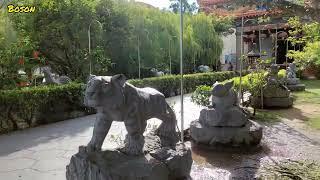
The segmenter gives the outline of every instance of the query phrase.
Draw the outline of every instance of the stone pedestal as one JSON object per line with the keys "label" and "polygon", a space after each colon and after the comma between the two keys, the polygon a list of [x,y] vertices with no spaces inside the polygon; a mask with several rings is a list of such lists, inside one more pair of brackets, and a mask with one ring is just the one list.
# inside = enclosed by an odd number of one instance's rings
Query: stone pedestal
{"label": "stone pedestal", "polygon": [[305,85],[300,83],[300,79],[298,78],[287,78],[286,81],[287,86],[290,91],[304,91],[305,89]]}
{"label": "stone pedestal", "polygon": [[[288,108],[292,106],[293,104],[293,97],[292,97],[289,89],[285,86],[279,83],[277,84],[268,84],[264,87],[263,92],[263,103],[264,107],[274,108],[275,107],[284,108]],[[258,98],[253,98],[255,99],[251,101],[254,107],[258,108],[261,107],[261,97],[256,97]]]}
{"label": "stone pedestal", "polygon": [[[293,103],[293,97],[291,96],[287,97],[264,97],[263,100],[264,108],[288,108],[292,107]],[[250,99],[252,107],[257,108],[261,108],[261,97],[250,97]]]}
{"label": "stone pedestal", "polygon": [[182,144],[178,144],[174,147],[163,147],[161,140],[157,135],[149,134],[145,137],[144,155],[136,156],[129,156],[117,150],[108,150],[99,152],[87,153],[84,147],[79,147],[79,152],[72,157],[70,163],[67,167],[67,180],[160,180],[183,179],[189,177],[192,163],[191,150],[187,148]]}
{"label": "stone pedestal", "polygon": [[297,84],[295,85],[287,85],[288,89],[291,91],[305,91],[305,85],[303,84]]}
{"label": "stone pedestal", "polygon": [[212,127],[202,125],[198,120],[191,122],[190,129],[191,136],[193,140],[197,143],[212,146],[216,146],[223,145],[231,147],[245,147],[258,145],[260,143],[262,136],[262,127],[257,123],[252,121],[248,121],[244,126],[240,127],[220,127],[210,126]]}

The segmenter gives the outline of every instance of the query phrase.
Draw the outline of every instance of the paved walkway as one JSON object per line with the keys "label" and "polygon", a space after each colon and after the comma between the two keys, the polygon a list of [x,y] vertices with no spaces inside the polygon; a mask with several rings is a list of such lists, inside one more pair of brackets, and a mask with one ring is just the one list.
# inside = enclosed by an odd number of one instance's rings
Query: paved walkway
{"label": "paved walkway", "polygon": [[[93,124],[95,119],[95,115],[75,119],[42,126],[0,136],[0,180],[65,180],[65,168],[73,154],[77,153],[79,145],[84,145],[88,143],[91,137]],[[241,154],[221,152],[221,153],[204,151],[193,147],[193,155],[194,163],[192,169],[192,176],[194,180],[225,179],[232,177],[241,177],[247,179],[253,178],[258,168],[262,166],[265,162],[278,158],[309,159],[320,159],[320,151],[319,144],[317,143],[283,123],[264,127],[264,138],[262,142],[262,150],[256,153],[249,153]],[[123,123],[114,122],[103,148],[111,148],[117,146],[116,138],[122,138],[126,133]],[[199,116],[200,107],[190,102],[190,95],[185,97],[185,128],[193,120]],[[180,104],[179,97],[167,98],[167,101],[173,105],[178,119],[180,119],[179,114]],[[161,121],[155,120],[150,120],[148,127],[150,129]]]}

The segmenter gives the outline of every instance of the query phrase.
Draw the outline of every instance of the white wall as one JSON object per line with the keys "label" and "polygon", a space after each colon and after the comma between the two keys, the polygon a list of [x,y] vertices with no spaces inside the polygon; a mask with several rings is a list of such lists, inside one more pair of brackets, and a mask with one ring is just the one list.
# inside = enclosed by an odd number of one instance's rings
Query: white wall
{"label": "white wall", "polygon": [[220,59],[221,64],[225,64],[225,55],[234,54],[236,53],[236,37],[235,33],[236,31],[234,28],[234,33],[226,36],[222,35],[222,37],[221,37],[223,41],[224,46],[222,52]]}

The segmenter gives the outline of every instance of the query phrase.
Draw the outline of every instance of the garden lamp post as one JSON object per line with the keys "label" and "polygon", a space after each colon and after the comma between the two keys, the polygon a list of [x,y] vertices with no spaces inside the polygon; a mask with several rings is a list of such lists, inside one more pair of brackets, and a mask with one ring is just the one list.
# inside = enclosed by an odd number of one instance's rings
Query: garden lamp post
{"label": "garden lamp post", "polygon": [[184,143],[184,103],[183,105],[184,100],[183,82],[183,7],[182,0],[180,0],[180,71],[181,79],[180,86],[181,94],[180,98],[181,102],[181,136],[181,142]]}
{"label": "garden lamp post", "polygon": [[137,53],[138,57],[138,76],[140,80],[141,78],[141,65],[140,50],[140,37],[138,34],[137,41],[138,41],[137,44],[137,51],[138,55]]}
{"label": "garden lamp post", "polygon": [[89,24],[88,33],[88,43],[89,59],[89,71],[91,76],[92,72],[92,66],[91,51],[91,26],[93,22],[97,22],[98,23],[100,28],[102,29],[103,28],[101,23],[97,20],[95,20]]}
{"label": "garden lamp post", "polygon": [[171,51],[171,41],[173,38],[177,38],[177,36],[170,36],[169,39],[169,66],[170,76],[172,73],[172,66]]}
{"label": "garden lamp post", "polygon": [[[141,63],[140,48],[140,41],[141,43],[140,39],[140,35],[138,33],[137,39],[138,43],[137,41],[137,51],[138,55],[137,53],[138,57],[138,68],[139,74],[138,76],[140,80],[141,78]],[[149,30],[148,32],[145,28],[144,30],[147,34],[147,38],[149,39]]]}

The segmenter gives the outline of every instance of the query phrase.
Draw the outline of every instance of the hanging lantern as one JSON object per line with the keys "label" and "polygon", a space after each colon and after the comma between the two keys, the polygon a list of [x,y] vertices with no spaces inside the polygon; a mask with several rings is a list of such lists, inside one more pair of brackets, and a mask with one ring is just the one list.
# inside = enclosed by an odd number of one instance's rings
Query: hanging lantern
{"label": "hanging lantern", "polygon": [[252,42],[253,42],[253,41],[256,37],[256,35],[254,34],[250,34],[248,37],[250,38]]}
{"label": "hanging lantern", "polygon": [[288,38],[288,34],[286,32],[282,32],[278,34],[278,38],[281,38],[283,41],[287,36]]}
{"label": "hanging lantern", "polygon": [[231,34],[232,34],[236,31],[232,28],[229,28],[228,32]]}

